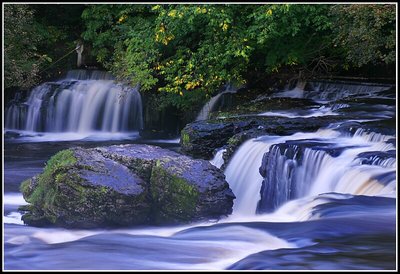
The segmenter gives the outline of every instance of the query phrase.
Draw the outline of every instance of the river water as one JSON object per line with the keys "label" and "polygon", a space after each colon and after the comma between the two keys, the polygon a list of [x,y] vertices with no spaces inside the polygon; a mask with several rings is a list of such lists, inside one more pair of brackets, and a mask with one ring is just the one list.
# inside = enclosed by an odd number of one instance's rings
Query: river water
{"label": "river water", "polygon": [[[101,135],[79,131],[79,123],[70,124],[77,130],[72,133],[57,132],[58,123],[50,119],[46,123],[54,132],[26,133],[26,128],[19,130],[20,136],[5,139],[4,154],[4,217],[4,270],[220,270],[224,269],[247,270],[257,269],[272,270],[387,270],[396,268],[396,222],[397,210],[396,177],[396,137],[391,131],[357,128],[357,121],[351,121],[353,128],[345,123],[334,124],[314,132],[300,132],[287,136],[262,136],[247,141],[239,147],[227,166],[225,172],[226,178],[236,196],[233,214],[223,219],[172,227],[133,227],[117,229],[92,229],[88,230],[53,228],[40,228],[24,225],[17,208],[25,202],[17,189],[22,181],[42,171],[46,161],[59,150],[74,146],[92,147],[104,145],[126,143],[148,143],[179,151],[178,140],[141,140],[134,130],[128,132],[112,131],[124,120],[117,115],[120,122],[104,124],[108,130]],[[319,84],[314,89],[320,89],[318,94],[300,94],[295,90],[278,96],[303,97],[326,103],[326,109],[310,109],[306,113],[280,112],[276,116],[306,117],[343,114],[342,110],[350,108],[359,117],[367,113],[365,120],[376,120],[395,116],[394,97],[382,95],[383,88],[374,86],[365,88],[341,86],[344,96],[376,98],[376,103],[343,104],[339,107],[328,103],[339,98],[337,93],[333,99],[328,95],[332,86]],[[219,166],[223,164],[222,147],[211,162]],[[80,128],[95,130],[95,123],[90,121]],[[275,115],[272,111],[259,115]],[[336,93],[339,85],[334,85]],[[74,138],[66,138],[71,133]]]}

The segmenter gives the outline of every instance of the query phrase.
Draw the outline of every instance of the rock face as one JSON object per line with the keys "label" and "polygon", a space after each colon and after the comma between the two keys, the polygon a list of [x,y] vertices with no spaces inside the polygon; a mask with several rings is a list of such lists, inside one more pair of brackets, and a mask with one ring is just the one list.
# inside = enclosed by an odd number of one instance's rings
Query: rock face
{"label": "rock face", "polygon": [[227,183],[223,174],[216,168],[204,160],[195,160],[171,151],[148,145],[120,145],[116,146],[94,148],[90,149],[74,148],[59,152],[49,160],[43,173],[24,182],[20,187],[25,199],[30,203],[23,218],[25,223],[38,226],[51,225],[70,227],[90,228],[104,226],[122,226],[148,224],[175,224],[220,217],[231,213],[234,196]]}
{"label": "rock face", "polygon": [[183,153],[198,158],[211,159],[213,155],[213,151],[227,144],[231,145],[235,148],[247,139],[265,135],[288,135],[293,134],[299,131],[306,132],[316,131],[319,128],[327,126],[332,123],[342,121],[348,117],[344,116],[330,116],[302,118],[270,117],[251,116],[239,116],[233,118],[199,121],[186,125],[181,132],[181,149]]}

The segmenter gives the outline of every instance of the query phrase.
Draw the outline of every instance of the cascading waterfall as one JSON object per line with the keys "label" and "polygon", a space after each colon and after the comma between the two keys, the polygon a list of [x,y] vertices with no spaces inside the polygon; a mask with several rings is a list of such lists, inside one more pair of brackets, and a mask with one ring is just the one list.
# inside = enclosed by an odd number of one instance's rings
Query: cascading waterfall
{"label": "cascading waterfall", "polygon": [[[281,137],[261,137],[249,140],[241,145],[230,161],[225,171],[226,178],[237,198],[234,203],[234,214],[261,213],[272,212],[292,200],[321,195],[325,193],[334,192],[341,194],[381,196],[393,196],[395,192],[395,172],[396,160],[393,152],[396,148],[388,141],[396,137],[374,132],[359,128],[352,134],[323,128],[315,133],[298,133],[291,136]],[[366,97],[374,96],[381,99],[380,93],[390,89],[391,85],[378,84],[334,83],[324,81],[307,83],[312,89],[297,85],[294,89],[285,91],[274,95],[278,97],[309,98],[315,100],[335,100],[349,96]],[[376,154],[384,154],[379,157],[362,158],[361,155],[369,152]],[[351,107],[347,104],[333,104],[331,110]],[[291,117],[296,115],[288,112],[280,116]],[[259,167],[262,177],[258,172]],[[275,112],[270,114],[277,116]]]}
{"label": "cascading waterfall", "polygon": [[17,129],[23,128],[25,125],[26,110],[26,106],[22,105],[23,106],[14,105],[14,104],[9,106],[6,110],[5,121],[6,128]]}
{"label": "cascading waterfall", "polygon": [[78,133],[99,132],[130,132],[143,128],[141,96],[137,88],[129,88],[112,80],[112,76],[104,72],[78,70],[69,72],[65,79],[55,82],[45,83],[33,89],[26,102],[9,106],[6,112],[6,129],[36,132],[74,132]]}
{"label": "cascading waterfall", "polygon": [[258,202],[260,198],[260,187],[263,179],[259,172],[259,165],[254,163],[260,163],[265,152],[267,152],[271,144],[270,142],[263,142],[256,139],[251,139],[242,144],[229,163],[225,171],[226,179],[235,195],[236,199],[234,200],[233,213],[240,215],[251,215],[255,213]]}
{"label": "cascading waterfall", "polygon": [[389,85],[378,84],[362,83],[342,82],[334,81],[336,82],[324,81],[307,82],[311,87],[305,91],[305,98],[317,99],[322,100],[335,100],[346,97],[355,95],[359,97],[368,97],[375,96],[379,93],[383,91],[387,90],[393,86]]}
{"label": "cascading waterfall", "polygon": [[[324,101],[336,100],[350,96],[365,97],[378,96],[380,92],[386,91],[393,87],[392,85],[349,82],[342,82],[334,81],[336,82],[324,81],[311,81],[304,85],[304,82],[300,82],[296,87],[290,90],[285,90],[273,96],[278,97],[306,98],[315,100]],[[380,97],[386,98],[384,95]]]}
{"label": "cascading waterfall", "polygon": [[226,178],[237,198],[234,203],[234,214],[248,214],[272,212],[292,200],[333,192],[345,194],[376,196],[395,196],[396,182],[395,170],[396,164],[396,159],[389,156],[380,161],[364,162],[360,161],[360,156],[364,153],[385,153],[395,150],[394,146],[386,141],[394,137],[371,132],[366,133],[360,129],[351,137],[333,130],[320,130],[314,133],[297,133],[291,136],[279,137],[268,136],[249,140],[242,144],[229,163],[225,172]]}
{"label": "cascading waterfall", "polygon": [[[344,108],[353,111],[355,105],[361,103],[367,117],[358,110],[358,120],[340,118],[324,129],[309,133],[298,132],[288,136],[264,136],[248,140],[239,147],[228,163],[224,163],[225,147],[221,147],[210,162],[217,167],[226,164],[225,176],[236,197],[232,215],[221,219],[175,226],[90,229],[85,230],[35,227],[23,224],[18,208],[26,203],[18,189],[20,181],[42,171],[43,164],[56,150],[76,145],[72,143],[50,145],[37,142],[24,144],[12,143],[5,149],[4,236],[5,269],[72,269],[76,270],[99,269],[160,269],[165,270],[268,269],[291,270],[366,269],[370,270],[395,269],[396,239],[396,138],[391,123],[387,124],[381,110],[393,107],[385,116],[393,119],[395,111],[393,99],[378,101],[382,106],[376,110],[370,108],[371,103],[376,105],[375,99],[359,102],[345,101],[334,102],[321,109],[305,112],[292,109],[280,115],[286,117],[311,117]],[[109,74],[73,70],[65,80],[47,84],[31,93],[27,102],[13,104],[7,108],[5,122],[9,127],[26,130],[29,110],[32,115],[29,122],[33,130],[54,131],[56,142],[70,130],[83,131],[110,132],[140,127],[133,110],[141,109],[141,105],[136,105],[140,98],[135,98],[137,91],[115,83]],[[283,127],[291,127],[291,122],[281,118]],[[57,122],[64,115],[66,123]],[[365,124],[359,120],[370,121]]]}
{"label": "cascading waterfall", "polygon": [[210,99],[203,107],[199,113],[196,119],[196,121],[204,120],[208,119],[210,112],[214,110],[222,95],[229,93],[235,93],[238,91],[230,85],[227,85],[226,89],[220,93]]}

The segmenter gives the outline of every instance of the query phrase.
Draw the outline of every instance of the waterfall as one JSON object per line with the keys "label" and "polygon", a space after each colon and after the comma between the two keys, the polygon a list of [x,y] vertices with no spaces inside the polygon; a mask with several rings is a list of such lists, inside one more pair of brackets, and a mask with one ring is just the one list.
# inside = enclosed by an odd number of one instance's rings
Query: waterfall
{"label": "waterfall", "polygon": [[[234,214],[248,214],[272,212],[292,200],[334,192],[342,194],[377,196],[395,196],[396,182],[396,161],[393,154],[394,146],[385,141],[394,137],[371,132],[367,134],[361,130],[352,136],[326,129],[311,133],[299,133],[289,136],[279,137],[267,136],[249,140],[241,145],[230,161],[225,171],[226,178],[236,197],[234,204]],[[376,154],[381,151],[383,155],[380,160],[374,158],[367,162],[365,153]]]}
{"label": "waterfall", "polygon": [[226,151],[225,147],[217,151],[213,159],[209,161],[211,162],[210,163],[218,168],[222,168],[221,167],[224,163],[223,155]]}
{"label": "waterfall", "polygon": [[235,93],[238,91],[230,85],[227,85],[226,89],[222,92],[211,98],[203,107],[199,113],[196,119],[196,121],[205,120],[207,120],[211,111],[214,111],[217,104],[222,95],[229,93]]}
{"label": "waterfall", "polygon": [[[310,149],[301,150],[301,148],[295,145],[285,149],[283,156],[281,149],[278,145],[273,145],[268,153],[264,154],[265,167],[262,171],[265,182],[262,185],[261,190],[262,198],[258,207],[265,211],[271,211],[288,201],[306,196],[309,191],[310,186],[309,182],[313,180],[319,172],[321,168],[330,164],[330,157],[322,151],[314,151]],[[301,157],[308,160],[301,163]]]}
{"label": "waterfall", "polygon": [[26,111],[26,107],[21,105],[13,104],[6,109],[5,122],[6,127],[16,129],[22,128],[25,124]]}
{"label": "waterfall", "polygon": [[267,152],[270,146],[270,142],[264,142],[257,139],[250,139],[241,145],[229,163],[225,171],[226,179],[235,195],[233,210],[234,214],[245,215],[251,215],[255,213],[258,202],[260,198],[260,189],[263,178],[259,173],[259,169],[264,153]]}
{"label": "waterfall", "polygon": [[368,97],[375,96],[380,92],[390,89],[393,86],[382,84],[361,83],[351,82],[341,82],[337,81],[333,82],[329,81],[312,81],[307,83],[311,86],[305,93],[305,98],[320,100],[338,100],[338,99],[350,96],[364,97]]}
{"label": "waterfall", "polygon": [[22,104],[12,104],[6,111],[6,129],[22,130],[34,132],[75,132],[79,133],[96,132],[129,132],[143,128],[141,97],[137,87],[131,88],[115,82],[109,74],[104,72],[78,70],[69,72],[65,79],[55,82],[48,82],[38,86],[32,90],[27,100]]}
{"label": "waterfall", "polygon": [[113,75],[106,71],[92,70],[83,70],[77,69],[79,70],[72,70],[68,71],[66,76],[65,79],[70,80],[115,80],[115,78]]}
{"label": "waterfall", "polygon": [[[357,82],[349,82],[351,81],[344,82],[334,81],[336,82],[324,81],[311,81],[304,85],[304,82],[302,82],[292,89],[283,91],[275,94],[274,97],[306,98],[315,100],[320,101],[329,101],[336,100],[347,97],[351,96],[364,97],[379,96],[379,93],[388,90],[393,87],[392,85],[382,84],[361,83]],[[386,98],[385,96],[381,96],[379,97]]]}

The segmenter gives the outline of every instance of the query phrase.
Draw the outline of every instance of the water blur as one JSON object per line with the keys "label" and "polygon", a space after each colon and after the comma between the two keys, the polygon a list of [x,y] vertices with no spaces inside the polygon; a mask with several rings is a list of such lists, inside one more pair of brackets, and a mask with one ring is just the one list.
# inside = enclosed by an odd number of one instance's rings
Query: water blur
{"label": "water blur", "polygon": [[[15,138],[6,140],[4,155],[4,269],[9,270],[197,270],[242,269],[287,270],[391,270],[396,269],[396,136],[383,130],[367,129],[359,123],[338,123],[314,132],[300,132],[287,136],[264,136],[247,140],[236,151],[225,167],[225,176],[236,197],[233,214],[221,220],[170,227],[132,227],[117,229],[94,229],[88,230],[32,227],[23,224],[18,207],[26,203],[17,189],[22,181],[41,172],[50,156],[63,149],[74,146],[90,147],[121,143],[147,143],[179,150],[179,140],[142,140],[133,132],[141,126],[138,112],[129,118],[125,117],[132,109],[139,110],[137,91],[127,91],[132,96],[129,104],[120,104],[117,98],[123,90],[109,75],[77,71],[67,75],[68,87],[57,81],[57,89],[50,89],[46,83],[32,92],[25,106],[9,106],[6,127],[24,133]],[[346,97],[375,98],[380,103],[335,103],[323,108],[302,112],[287,110],[279,113],[269,112],[262,115],[297,117],[336,115],[357,108],[357,115],[369,120],[395,117],[394,97],[383,93],[389,88],[384,85],[357,85],[327,82],[323,83],[311,82],[307,90],[304,84],[276,95],[310,99],[327,103]],[[223,156],[227,149],[220,148],[211,163],[219,168],[224,164]],[[69,105],[73,100],[78,111],[70,114]],[[99,112],[108,113],[102,118],[97,117]]]}

